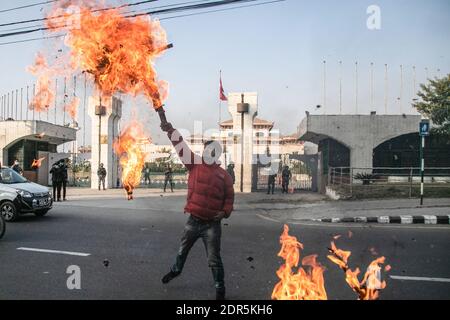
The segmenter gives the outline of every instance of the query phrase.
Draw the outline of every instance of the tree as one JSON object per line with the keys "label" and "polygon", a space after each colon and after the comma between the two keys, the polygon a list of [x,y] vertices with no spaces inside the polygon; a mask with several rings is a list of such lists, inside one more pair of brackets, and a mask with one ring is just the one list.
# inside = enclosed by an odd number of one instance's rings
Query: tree
{"label": "tree", "polygon": [[428,85],[422,84],[418,95],[421,99],[413,105],[421,114],[429,118],[433,123],[435,127],[434,130],[438,133],[450,136],[450,74],[440,79],[436,78],[434,79],[430,79]]}

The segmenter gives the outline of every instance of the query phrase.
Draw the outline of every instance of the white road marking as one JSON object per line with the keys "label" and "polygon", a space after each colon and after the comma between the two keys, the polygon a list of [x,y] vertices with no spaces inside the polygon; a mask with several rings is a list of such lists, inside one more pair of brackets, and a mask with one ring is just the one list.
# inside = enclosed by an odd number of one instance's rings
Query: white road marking
{"label": "white road marking", "polygon": [[26,251],[36,252],[45,253],[50,253],[57,254],[68,255],[84,257],[90,256],[90,254],[88,253],[71,252],[67,251],[52,250],[44,249],[33,248],[19,247],[21,248],[17,248],[17,250]]}
{"label": "white road marking", "polygon": [[397,280],[414,281],[418,281],[437,282],[446,282],[450,283],[450,279],[446,278],[440,278],[422,277],[418,277],[400,276],[390,276],[390,278]]}

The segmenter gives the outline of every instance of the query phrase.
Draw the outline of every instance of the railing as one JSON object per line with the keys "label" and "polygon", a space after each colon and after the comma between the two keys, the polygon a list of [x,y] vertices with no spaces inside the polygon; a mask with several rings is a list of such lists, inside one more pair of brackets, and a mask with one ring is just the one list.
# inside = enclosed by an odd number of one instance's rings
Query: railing
{"label": "railing", "polygon": [[[420,168],[415,167],[377,168],[362,168],[338,167],[329,169],[328,178],[328,186],[334,189],[345,196],[360,198],[404,197],[412,198],[419,196],[420,191],[421,177]],[[444,168],[425,168],[425,175],[424,179],[425,191],[425,196],[450,197],[450,168],[446,167]]]}

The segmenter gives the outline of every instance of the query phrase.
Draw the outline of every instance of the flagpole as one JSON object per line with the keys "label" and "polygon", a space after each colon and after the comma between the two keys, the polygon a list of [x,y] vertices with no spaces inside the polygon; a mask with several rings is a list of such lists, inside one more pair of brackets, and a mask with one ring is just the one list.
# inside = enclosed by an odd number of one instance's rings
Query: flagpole
{"label": "flagpole", "polygon": [[[219,96],[219,124],[218,122],[219,126],[219,132],[220,132],[221,116],[222,104],[222,100]],[[220,82],[221,80],[221,71],[220,69],[219,78],[220,76]],[[221,88],[220,89],[221,91]]]}

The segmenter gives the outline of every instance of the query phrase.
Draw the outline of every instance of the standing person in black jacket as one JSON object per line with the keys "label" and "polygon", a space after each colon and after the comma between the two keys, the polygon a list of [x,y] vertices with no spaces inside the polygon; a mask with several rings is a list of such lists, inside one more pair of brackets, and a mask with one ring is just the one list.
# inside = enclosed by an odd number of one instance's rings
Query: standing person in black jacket
{"label": "standing person in black jacket", "polygon": [[292,174],[288,166],[286,166],[283,168],[282,175],[282,190],[283,195],[284,193],[288,194],[289,192],[289,183],[292,178]]}
{"label": "standing person in black jacket", "polygon": [[103,186],[103,190],[105,191],[106,189],[106,185],[105,187],[107,172],[105,168],[103,163],[100,163],[99,167],[97,171],[98,179],[98,188],[99,192],[101,190],[101,186]]}
{"label": "standing person in black jacket", "polygon": [[59,161],[58,163],[53,164],[50,173],[52,176],[53,197],[53,199],[56,203],[56,201],[61,201],[61,195],[62,177],[62,173],[60,165]]}
{"label": "standing person in black jacket", "polygon": [[58,175],[60,175],[59,171],[60,171],[59,165],[56,163],[55,162],[52,166],[51,170],[50,168],[50,173],[52,176],[53,197],[53,201],[57,201],[56,199],[61,199],[61,188],[59,188],[59,193],[57,193],[58,189]]}
{"label": "standing person in black jacket", "polygon": [[267,194],[271,194],[270,193],[274,194],[276,181],[277,175],[278,174],[270,174],[268,177],[268,190]]}
{"label": "standing person in black jacket", "polygon": [[68,180],[68,169],[69,159],[63,159],[60,166],[61,168],[62,185],[63,201],[66,201],[66,191]]}
{"label": "standing person in black jacket", "polygon": [[164,193],[165,192],[166,192],[167,185],[169,182],[171,190],[172,194],[174,192],[173,187],[174,187],[173,182],[173,171],[170,165],[169,166],[168,164],[167,169],[165,172]]}
{"label": "standing person in black jacket", "polygon": [[227,170],[227,171],[230,175],[232,177],[233,185],[235,184],[235,171],[234,173],[235,165],[233,164],[229,164]]}

